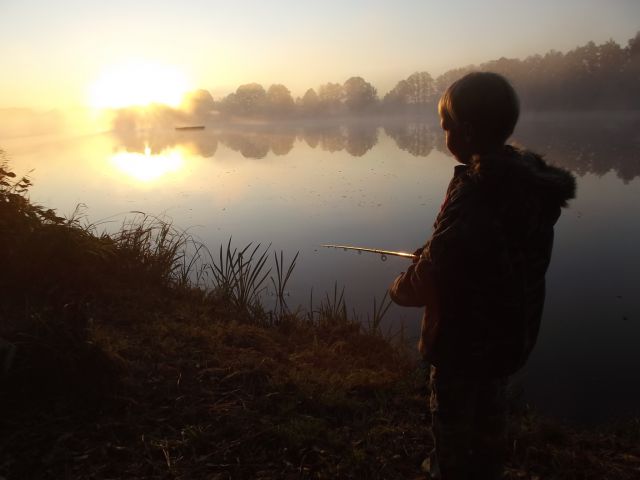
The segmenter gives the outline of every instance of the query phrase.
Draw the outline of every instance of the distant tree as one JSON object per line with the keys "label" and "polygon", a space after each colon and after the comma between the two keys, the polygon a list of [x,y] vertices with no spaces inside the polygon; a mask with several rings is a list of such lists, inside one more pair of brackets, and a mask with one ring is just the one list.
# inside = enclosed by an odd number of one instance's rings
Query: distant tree
{"label": "distant tree", "polygon": [[344,91],[342,85],[329,82],[319,87],[318,94],[319,106],[320,110],[326,113],[332,114],[340,112],[342,108],[342,103],[344,96]]}
{"label": "distant tree", "polygon": [[388,111],[410,111],[415,112],[432,110],[437,101],[438,95],[435,82],[428,72],[416,72],[406,79],[399,81],[393,89],[385,95],[383,103]]}
{"label": "distant tree", "polygon": [[598,54],[600,70],[594,79],[597,84],[605,86],[601,100],[601,107],[606,108],[607,106],[619,108],[629,108],[632,103],[639,103],[631,101],[633,97],[628,88],[628,80],[627,76],[629,69],[630,52],[612,40],[610,40],[598,47]]}
{"label": "distant tree", "polygon": [[597,57],[599,62],[599,66],[602,71],[609,72],[615,74],[620,73],[626,61],[627,53],[621,46],[611,39],[597,48]]}
{"label": "distant tree", "polygon": [[216,105],[212,96],[209,91],[202,89],[198,89],[188,94],[186,100],[186,106],[187,112],[199,118],[203,118],[211,114]]}
{"label": "distant tree", "polygon": [[[544,110],[549,109],[561,109],[564,102],[564,96],[566,88],[564,85],[566,81],[566,65],[564,61],[564,54],[555,50],[551,50],[542,57],[538,71],[533,71],[531,79],[535,84],[537,92],[537,102],[531,104],[531,108]],[[520,98],[525,101],[527,100]]]}
{"label": "distant tree", "polygon": [[386,109],[396,109],[400,108],[406,104],[406,99],[408,92],[408,85],[406,80],[402,80],[397,83],[395,87],[386,94],[383,99],[383,104]]}
{"label": "distant tree", "polygon": [[466,67],[457,68],[449,70],[437,77],[435,81],[435,85],[436,95],[439,98],[446,90],[449,86],[457,80],[461,78],[465,75],[478,69],[474,66],[464,66]]}
{"label": "distant tree", "polygon": [[627,62],[624,75],[625,79],[625,90],[629,103],[629,108],[640,109],[640,30],[634,38],[630,39],[626,48],[627,54]]}
{"label": "distant tree", "polygon": [[249,116],[262,114],[264,111],[266,103],[266,92],[260,84],[254,83],[250,83],[248,84],[240,85],[235,92],[235,103],[239,114]]}
{"label": "distant tree", "polygon": [[266,92],[266,108],[269,114],[279,116],[290,114],[293,110],[294,106],[294,101],[288,88],[281,84],[272,84]]}
{"label": "distant tree", "polygon": [[407,113],[409,109],[408,104],[409,86],[406,80],[400,80],[393,89],[388,92],[384,97],[382,102],[383,110],[389,113]]}
{"label": "distant tree", "polygon": [[216,103],[216,108],[224,115],[234,115],[239,113],[239,109],[235,93],[231,93],[226,96]]}
{"label": "distant tree", "polygon": [[407,103],[419,106],[433,105],[437,94],[436,92],[434,80],[428,72],[416,72],[408,77],[406,81],[408,89],[406,98]]}
{"label": "distant tree", "polygon": [[555,101],[559,102],[567,108],[585,108],[603,94],[601,88],[597,88],[595,79],[599,74],[598,48],[593,41],[584,45],[576,48],[562,55],[561,60],[555,69],[556,77],[559,81],[551,91],[555,91]]}
{"label": "distant tree", "polygon": [[360,113],[371,109],[377,105],[378,101],[377,90],[370,83],[365,81],[362,77],[356,76],[358,77],[352,77],[345,81],[343,88],[345,103],[349,111],[355,113]]}
{"label": "distant tree", "polygon": [[300,108],[303,114],[314,114],[318,112],[319,106],[319,98],[317,94],[313,88],[308,89],[300,100]]}
{"label": "distant tree", "polygon": [[640,31],[638,31],[635,36],[634,38],[628,40],[628,43],[626,48],[629,53],[629,56],[632,57],[636,56],[640,56]]}

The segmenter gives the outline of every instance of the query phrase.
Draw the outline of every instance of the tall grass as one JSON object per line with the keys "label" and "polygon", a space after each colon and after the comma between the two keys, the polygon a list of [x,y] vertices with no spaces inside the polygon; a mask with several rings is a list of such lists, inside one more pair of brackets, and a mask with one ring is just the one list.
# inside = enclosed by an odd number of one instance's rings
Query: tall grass
{"label": "tall grass", "polygon": [[225,249],[220,245],[217,260],[209,253],[211,261],[208,267],[214,279],[214,287],[233,302],[236,307],[256,311],[261,305],[260,296],[265,287],[264,283],[272,269],[266,267],[270,245],[262,250],[260,244],[254,245],[250,243],[241,249],[232,247],[230,238]]}
{"label": "tall grass", "polygon": [[[300,305],[292,310],[285,299],[288,295],[287,288],[299,259],[298,251],[287,265],[285,261],[284,252],[273,252],[273,267],[268,264],[270,245],[264,248],[259,244],[250,243],[242,248],[233,246],[231,237],[227,243],[219,247],[217,257],[208,252],[209,262],[202,267],[211,273],[213,282],[208,287],[230,300],[236,308],[250,312],[256,316],[256,320],[266,311],[266,315],[260,318],[269,318],[271,323],[279,323],[294,318],[314,324],[360,324],[367,333],[390,338],[397,336],[389,328],[386,332],[382,332],[382,323],[392,303],[386,291],[380,302],[374,296],[372,313],[367,313],[365,323],[355,310],[350,314],[346,303],[345,287],[339,288],[335,281],[332,292],[325,292],[318,305],[314,304],[313,289],[311,289],[309,303],[306,310]],[[265,311],[265,302],[267,295],[266,281],[268,277],[274,290],[275,304],[272,310]],[[400,337],[404,336],[401,326]]]}
{"label": "tall grass", "polygon": [[367,324],[369,332],[375,334],[382,334],[381,327],[382,321],[386,314],[392,303],[391,299],[388,295],[388,291],[385,291],[382,299],[379,305],[377,304],[377,300],[374,295],[373,302],[373,312],[371,316],[367,316]]}
{"label": "tall grass", "polygon": [[274,258],[276,269],[276,278],[272,277],[270,278],[275,291],[276,300],[275,313],[277,319],[282,320],[286,314],[291,313],[285,299],[287,284],[295,268],[299,253],[300,252],[296,252],[285,273],[284,256],[283,251],[280,251],[280,259],[274,251]]}
{"label": "tall grass", "polygon": [[203,284],[205,276],[204,266],[202,261],[207,247],[186,231],[178,228],[168,219],[139,212],[133,212],[135,216],[126,218],[117,232],[108,236],[113,240],[129,268],[144,272],[146,276],[157,279],[166,285],[183,286],[199,286]]}
{"label": "tall grass", "polygon": [[345,298],[345,286],[338,292],[338,285],[335,281],[333,292],[331,297],[327,291],[324,298],[321,302],[317,313],[320,321],[336,322],[347,321],[349,317],[348,316],[347,306]]}
{"label": "tall grass", "polygon": [[[383,320],[388,312],[392,302],[386,290],[380,302],[374,295],[372,312],[366,314],[366,323],[355,310],[350,314],[346,303],[345,287],[339,288],[335,281],[332,292],[325,292],[318,305],[314,305],[313,288],[310,292],[309,304],[306,310],[300,305],[292,310],[285,299],[288,295],[287,288],[299,258],[299,251],[295,254],[289,264],[285,263],[284,252],[273,252],[273,267],[268,264],[270,245],[262,249],[260,244],[250,243],[242,248],[233,247],[231,237],[226,244],[219,247],[217,257],[212,256],[205,247],[200,247],[208,253],[209,262],[202,267],[211,273],[213,281],[208,287],[232,301],[236,308],[253,313],[254,317],[269,318],[272,324],[292,319],[305,320],[312,324],[358,324],[369,334],[385,337],[390,340],[399,335],[402,343],[404,336],[404,324],[397,333],[391,331],[391,325],[385,333],[382,329]],[[275,304],[272,309],[265,311],[265,299],[267,292],[266,281],[268,277],[274,290]],[[259,315],[266,311],[266,316]]]}

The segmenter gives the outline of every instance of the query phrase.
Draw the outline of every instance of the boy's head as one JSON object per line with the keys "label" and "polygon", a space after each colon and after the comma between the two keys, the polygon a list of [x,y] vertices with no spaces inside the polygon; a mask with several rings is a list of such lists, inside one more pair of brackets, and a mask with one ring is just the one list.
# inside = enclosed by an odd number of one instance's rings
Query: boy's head
{"label": "boy's head", "polygon": [[501,148],[512,133],[519,117],[519,102],[516,92],[506,79],[498,74],[487,72],[473,72],[461,78],[448,87],[439,102],[438,108],[442,127],[445,131],[448,148],[460,162],[467,163],[473,155],[491,152]]}

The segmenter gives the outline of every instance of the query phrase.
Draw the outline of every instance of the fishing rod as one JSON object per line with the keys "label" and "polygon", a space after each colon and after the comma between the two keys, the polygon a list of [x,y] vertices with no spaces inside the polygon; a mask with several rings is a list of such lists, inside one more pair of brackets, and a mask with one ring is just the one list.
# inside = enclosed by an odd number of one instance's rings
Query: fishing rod
{"label": "fishing rod", "polygon": [[378,249],[360,247],[345,245],[323,244],[322,247],[356,251],[360,252],[364,252],[380,254],[383,261],[387,260],[387,256],[394,256],[413,259],[418,257],[412,253],[405,252],[399,251],[393,251]]}

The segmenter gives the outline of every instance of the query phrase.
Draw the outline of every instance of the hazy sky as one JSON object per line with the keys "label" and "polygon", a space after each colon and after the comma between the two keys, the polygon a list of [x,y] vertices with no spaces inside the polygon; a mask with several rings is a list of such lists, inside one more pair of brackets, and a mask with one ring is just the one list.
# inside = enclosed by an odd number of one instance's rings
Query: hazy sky
{"label": "hazy sky", "polygon": [[0,0],[0,107],[28,106],[45,108],[85,104],[88,87],[110,66],[138,60],[149,61],[181,70],[195,87],[207,88],[217,97],[234,89],[239,84],[255,81],[267,86],[272,83],[284,83],[296,95],[327,81],[342,82],[352,75],[360,75],[377,86],[382,95],[413,71],[426,70],[435,76],[450,68],[505,57],[521,57],[554,49],[564,51],[592,40],[599,44],[611,38],[623,45],[640,29],[640,0],[494,0],[472,1],[401,0],[389,1],[367,0],[226,0],[155,0]]}

